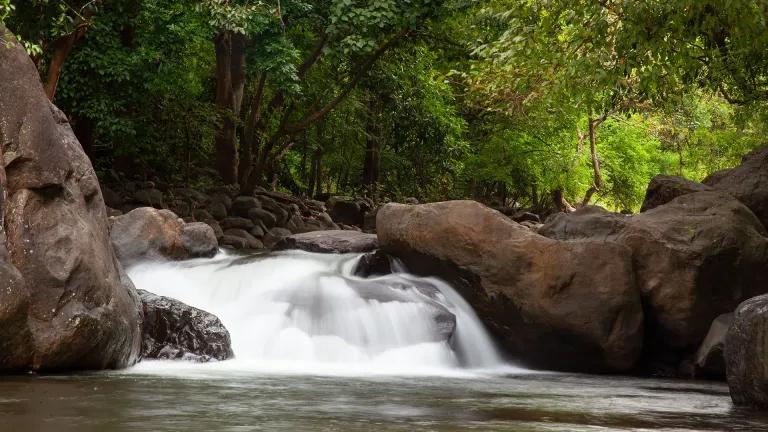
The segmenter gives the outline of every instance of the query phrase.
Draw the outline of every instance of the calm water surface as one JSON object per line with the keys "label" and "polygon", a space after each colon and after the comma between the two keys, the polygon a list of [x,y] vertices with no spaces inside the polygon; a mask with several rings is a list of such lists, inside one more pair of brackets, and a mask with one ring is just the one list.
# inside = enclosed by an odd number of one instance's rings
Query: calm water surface
{"label": "calm water surface", "polygon": [[745,412],[732,408],[726,386],[721,383],[678,381],[554,374],[534,374],[394,377],[315,376],[282,374],[268,375],[251,372],[198,368],[172,373],[140,368],[129,371],[74,375],[5,377],[0,379],[0,430],[5,431],[346,431],[604,431],[608,430],[729,431],[768,431],[768,416]]}

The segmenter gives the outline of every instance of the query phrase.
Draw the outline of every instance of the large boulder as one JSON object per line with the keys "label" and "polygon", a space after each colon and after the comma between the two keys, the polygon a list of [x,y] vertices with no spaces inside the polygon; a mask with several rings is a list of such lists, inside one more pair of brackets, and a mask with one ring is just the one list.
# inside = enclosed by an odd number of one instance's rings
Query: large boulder
{"label": "large boulder", "polygon": [[207,362],[213,360],[225,360],[234,357],[229,333],[217,317],[205,311],[192,307],[174,299],[157,295],[143,290],[138,290],[142,302],[144,323],[143,328],[142,357],[146,359],[179,359],[200,362]]}
{"label": "large boulder", "polygon": [[377,236],[373,234],[366,234],[358,231],[344,230],[332,230],[330,231],[317,231],[291,235],[283,238],[273,247],[273,250],[277,250],[298,249],[311,252],[330,253],[356,253],[369,252],[378,248],[378,243]]}
{"label": "large boulder", "polygon": [[632,251],[635,277],[646,307],[646,318],[649,322],[649,338],[664,347],[684,351],[693,351],[704,338],[712,321],[719,315],[732,311],[743,300],[768,291],[768,240],[764,229],[752,212],[737,200],[725,193],[712,191],[705,191],[682,195],[663,205],[634,216],[617,215],[595,207],[581,209],[569,214],[561,213],[553,217],[538,232],[544,235],[559,240],[573,240],[594,239],[624,246]]}
{"label": "large boulder", "polygon": [[760,220],[764,226],[768,228],[768,146],[764,146],[744,156],[741,165],[734,168],[717,172],[705,179],[703,183],[715,189],[729,193],[750,208]]}
{"label": "large boulder", "polygon": [[109,238],[106,210],[96,175],[67,121],[66,116],[48,101],[40,82],[38,72],[22,46],[0,24],[0,143],[3,159],[0,168],[0,224],[6,229],[0,233],[0,371],[51,371],[73,369],[98,369],[126,367],[134,363],[140,354],[141,331],[140,304],[134,288],[115,256]]}
{"label": "large boulder", "polygon": [[208,224],[200,223],[186,223],[169,210],[159,210],[149,207],[140,207],[124,215],[112,218],[111,239],[118,257],[125,264],[131,264],[141,260],[162,259],[180,260],[198,257],[210,257],[216,254],[218,245],[214,231]]}
{"label": "large boulder", "polygon": [[600,372],[625,371],[633,367],[641,351],[643,332],[643,315],[639,294],[634,283],[630,251],[622,245],[593,241],[564,242],[543,237],[512,221],[500,213],[473,201],[453,201],[420,205],[388,204],[379,210],[377,220],[378,237],[383,251],[401,259],[410,271],[424,275],[436,275],[449,281],[475,309],[482,320],[512,357],[532,366],[552,369]]}
{"label": "large boulder", "polygon": [[640,211],[643,212],[665,204],[680,196],[695,192],[711,190],[708,186],[678,176],[658,175],[651,180],[647,189],[644,201]]}
{"label": "large boulder", "polygon": [[739,306],[735,313],[733,322],[726,336],[725,347],[726,374],[732,400],[736,406],[750,406],[762,409],[768,409],[768,294],[748,299]]}

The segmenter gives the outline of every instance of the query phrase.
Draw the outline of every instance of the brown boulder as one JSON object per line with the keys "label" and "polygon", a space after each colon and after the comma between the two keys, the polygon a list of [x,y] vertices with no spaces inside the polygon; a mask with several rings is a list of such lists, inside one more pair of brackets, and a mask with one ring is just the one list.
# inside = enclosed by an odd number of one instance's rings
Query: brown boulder
{"label": "brown boulder", "polygon": [[713,190],[708,186],[677,176],[658,175],[651,180],[647,189],[644,201],[640,211],[644,212],[667,203],[680,196],[695,192]]}
{"label": "brown boulder", "polygon": [[451,282],[471,305],[513,358],[533,366],[553,369],[602,372],[629,370],[635,363],[642,349],[643,317],[639,295],[634,285],[630,252],[624,246],[594,241],[564,242],[542,237],[512,221],[500,213],[473,201],[453,201],[420,205],[388,204],[379,210],[377,220],[378,237],[383,251],[401,259],[411,272],[439,276]]}
{"label": "brown boulder", "polygon": [[768,295],[763,295],[744,301],[737,309],[734,315],[734,320],[730,327],[726,336],[725,347],[726,374],[732,400],[736,406],[749,406],[761,409],[768,409],[768,348]]}
{"label": "brown boulder", "polygon": [[712,321],[721,314],[733,311],[739,302],[768,290],[768,240],[760,223],[744,205],[727,194],[713,191],[703,191],[680,196],[666,204],[634,216],[617,215],[595,207],[582,209],[569,214],[561,213],[553,217],[538,231],[543,235],[560,240],[591,239],[606,241],[628,247],[632,252],[636,282],[643,297],[652,337],[663,346],[693,351],[704,338]]}
{"label": "brown boulder", "polygon": [[311,252],[328,253],[354,253],[369,252],[378,248],[378,243],[377,236],[373,234],[365,234],[358,231],[350,231],[333,230],[329,231],[317,231],[287,236],[278,241],[272,249],[279,250],[298,249]]}
{"label": "brown boulder", "polygon": [[740,165],[734,168],[717,172],[705,179],[703,183],[715,189],[726,192],[735,197],[749,208],[760,220],[764,227],[768,228],[768,145],[755,150],[745,156]]}
{"label": "brown boulder", "polygon": [[123,272],[110,243],[105,205],[94,170],[68,124],[65,115],[49,102],[45,95],[36,69],[23,47],[0,25],[0,142],[3,158],[0,170],[0,203],[5,231],[0,237],[0,351],[0,371],[122,368],[133,364],[138,357],[141,339],[141,314],[135,289]]}

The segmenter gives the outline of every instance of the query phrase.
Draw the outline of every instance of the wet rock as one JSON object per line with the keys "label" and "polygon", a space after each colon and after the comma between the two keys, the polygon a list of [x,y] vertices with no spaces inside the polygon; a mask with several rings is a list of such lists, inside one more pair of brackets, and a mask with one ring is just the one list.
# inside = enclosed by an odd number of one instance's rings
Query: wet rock
{"label": "wet rock", "polygon": [[247,231],[243,229],[232,228],[224,231],[224,235],[230,237],[236,237],[241,238],[245,240],[245,248],[250,249],[263,249],[264,247],[262,241],[258,239],[253,236]]}
{"label": "wet rock", "polygon": [[0,292],[0,371],[9,372],[120,368],[129,366],[137,360],[141,345],[141,321],[140,304],[134,288],[116,259],[110,242],[105,204],[95,172],[61,111],[49,102],[41,85],[38,72],[25,50],[0,23],[0,144],[4,160],[0,167],[0,220]]}
{"label": "wet rock", "polygon": [[383,251],[402,260],[409,270],[417,274],[438,276],[450,282],[474,308],[478,315],[512,357],[533,366],[552,369],[601,372],[630,370],[639,358],[643,335],[643,314],[638,290],[634,282],[630,250],[621,245],[592,241],[558,241],[540,236],[512,221],[502,214],[473,201],[452,201],[419,205],[388,204],[379,210],[377,221],[378,236]]}
{"label": "wet rock", "polygon": [[712,190],[710,187],[678,176],[658,175],[652,179],[648,186],[643,204],[640,211],[644,212],[665,204],[680,196],[695,192]]}
{"label": "wet rock", "polygon": [[278,241],[272,249],[279,250],[298,249],[311,252],[328,253],[353,253],[368,252],[378,248],[378,241],[376,235],[372,234],[365,234],[357,231],[353,231],[331,230],[333,231],[318,231],[299,234],[295,234],[285,237]]}
{"label": "wet rock", "polygon": [[142,358],[147,359],[178,359],[199,362],[206,362],[214,360],[226,360],[234,357],[229,333],[217,317],[205,311],[192,307],[172,298],[164,297],[142,290],[138,290],[143,307],[143,314],[144,320],[143,327]]}
{"label": "wet rock", "polygon": [[733,322],[726,335],[725,348],[726,373],[731,397],[735,405],[752,407],[760,409],[768,409],[768,349],[768,295],[763,295],[744,301],[738,308],[735,313]]}
{"label": "wet rock", "polygon": [[758,218],[764,226],[768,228],[768,174],[768,145],[745,155],[740,165],[732,169],[720,171],[705,179],[703,183],[715,189],[726,192],[735,197],[749,208]]}
{"label": "wet rock", "polygon": [[277,223],[277,219],[273,214],[266,210],[259,208],[254,208],[249,210],[248,214],[248,218],[256,224],[260,223],[264,225],[268,229],[275,227]]}
{"label": "wet rock", "polygon": [[353,272],[355,276],[367,278],[373,276],[377,276],[386,275],[392,273],[392,270],[389,256],[380,250],[364,254],[359,260]]}

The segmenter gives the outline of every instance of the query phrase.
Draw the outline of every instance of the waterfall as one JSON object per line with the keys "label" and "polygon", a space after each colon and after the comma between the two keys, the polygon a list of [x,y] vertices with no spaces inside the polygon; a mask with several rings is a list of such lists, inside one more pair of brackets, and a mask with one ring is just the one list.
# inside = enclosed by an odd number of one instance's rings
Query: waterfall
{"label": "waterfall", "polygon": [[474,311],[453,288],[441,280],[414,276],[397,267],[394,274],[362,279],[353,274],[360,254],[338,255],[290,251],[281,253],[240,257],[221,253],[212,259],[181,262],[156,262],[140,264],[127,270],[136,287],[161,295],[171,297],[217,315],[230,332],[235,359],[223,362],[234,368],[307,373],[380,373],[405,374],[504,368],[504,363]]}

